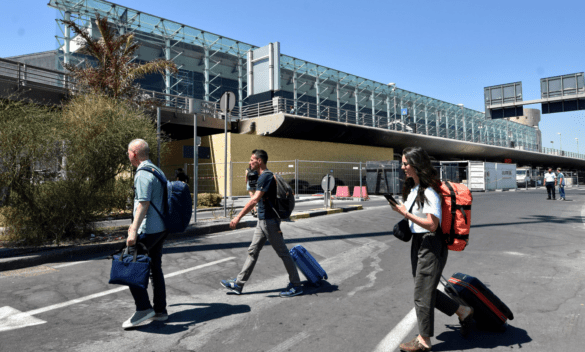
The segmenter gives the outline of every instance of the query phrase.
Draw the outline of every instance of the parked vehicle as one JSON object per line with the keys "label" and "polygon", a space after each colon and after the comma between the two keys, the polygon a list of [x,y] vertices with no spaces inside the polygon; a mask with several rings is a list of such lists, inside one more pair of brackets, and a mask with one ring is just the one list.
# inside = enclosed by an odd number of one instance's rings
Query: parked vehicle
{"label": "parked vehicle", "polygon": [[542,181],[539,178],[539,169],[533,169],[529,167],[521,167],[516,169],[516,182],[519,188],[528,185],[526,186],[533,187],[537,185],[542,185]]}

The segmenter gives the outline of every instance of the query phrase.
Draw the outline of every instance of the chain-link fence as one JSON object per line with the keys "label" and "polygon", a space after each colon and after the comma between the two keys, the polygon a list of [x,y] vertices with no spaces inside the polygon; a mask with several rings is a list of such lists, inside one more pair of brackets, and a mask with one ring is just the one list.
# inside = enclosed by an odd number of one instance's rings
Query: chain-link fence
{"label": "chain-link fence", "polygon": [[[325,175],[332,175],[335,180],[335,187],[332,194],[336,194],[336,189],[339,185],[348,187],[351,196],[356,186],[366,186],[366,176],[365,163],[297,160],[287,161],[269,161],[268,168],[272,172],[281,176],[293,189],[296,195],[302,195],[323,194],[321,183]],[[218,193],[223,195],[224,181],[224,163],[198,163],[198,193]],[[245,176],[249,162],[229,162],[227,170],[227,196],[247,196]],[[182,164],[180,165],[166,165],[161,168],[169,180],[175,180],[179,168],[183,169],[189,179],[188,184],[193,189],[194,164]]]}
{"label": "chain-link fence", "polygon": [[[331,194],[338,195],[337,188],[342,186],[351,198],[360,186],[366,188],[368,195],[389,193],[394,194],[401,194],[404,175],[399,161],[371,162],[364,163],[352,162],[290,160],[288,161],[270,161],[267,168],[274,173],[281,175],[284,179],[293,189],[296,195],[312,195],[323,194],[322,182],[325,176],[332,175],[336,183]],[[198,193],[217,193],[223,196],[224,182],[224,163],[199,163],[198,168]],[[229,162],[227,170],[227,196],[248,196],[245,177],[249,162]],[[469,178],[471,177],[468,162],[433,162],[442,180],[463,183],[471,187]],[[167,165],[162,167],[168,179],[175,180],[179,168],[183,169],[189,179],[188,184],[193,190],[193,164],[183,164],[181,165]],[[533,169],[532,182],[518,183],[515,187],[507,186],[503,188],[536,188],[544,186],[542,179],[545,170]],[[580,175],[575,171],[564,171],[567,187],[576,187]],[[497,182],[497,176],[489,174],[496,171],[485,169],[486,190],[492,190],[487,183],[491,182],[488,176],[493,177]]]}

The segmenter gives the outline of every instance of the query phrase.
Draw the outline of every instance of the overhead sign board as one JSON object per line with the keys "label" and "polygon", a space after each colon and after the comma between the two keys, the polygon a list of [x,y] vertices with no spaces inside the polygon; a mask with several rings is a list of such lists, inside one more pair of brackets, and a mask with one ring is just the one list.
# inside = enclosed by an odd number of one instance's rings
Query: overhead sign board
{"label": "overhead sign board", "polygon": [[552,100],[542,103],[542,114],[554,113],[581,110],[585,110],[585,89],[584,72],[572,74],[550,77],[541,79],[541,98]]}
{"label": "overhead sign board", "polygon": [[522,82],[516,82],[512,83],[497,85],[484,88],[484,98],[486,117],[493,119],[513,117],[523,115],[523,110],[522,106],[502,107],[502,104],[515,103],[523,100],[522,91]]}
{"label": "overhead sign board", "polygon": [[263,47],[248,51],[247,60],[247,90],[248,96],[254,95],[266,92],[280,90],[280,42],[275,42]]}

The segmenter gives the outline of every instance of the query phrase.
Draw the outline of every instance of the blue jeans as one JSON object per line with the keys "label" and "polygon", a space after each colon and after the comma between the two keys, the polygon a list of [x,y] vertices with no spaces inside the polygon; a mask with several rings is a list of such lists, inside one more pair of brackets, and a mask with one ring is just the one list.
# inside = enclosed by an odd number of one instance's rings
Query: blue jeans
{"label": "blue jeans", "polygon": [[146,289],[143,289],[130,287],[131,293],[135,301],[137,311],[147,310],[153,308],[156,313],[166,312],[166,293],[164,276],[162,270],[162,251],[164,242],[168,234],[166,231],[149,234],[140,234],[137,241],[144,244],[149,250],[149,255],[151,259],[151,269],[150,271],[153,290],[153,306],[150,302],[148,293]]}
{"label": "blue jeans", "polygon": [[559,195],[561,199],[565,199],[565,194],[564,187],[563,185],[559,185]]}

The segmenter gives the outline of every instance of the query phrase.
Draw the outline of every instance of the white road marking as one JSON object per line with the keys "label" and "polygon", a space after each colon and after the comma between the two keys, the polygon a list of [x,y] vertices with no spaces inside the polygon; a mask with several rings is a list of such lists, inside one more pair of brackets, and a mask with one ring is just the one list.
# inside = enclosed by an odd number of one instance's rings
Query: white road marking
{"label": "white road marking", "polygon": [[524,256],[527,255],[522,253],[516,252],[505,252],[503,253],[517,256]]}
{"label": "white road marking", "polygon": [[397,349],[399,345],[410,333],[412,329],[416,326],[417,322],[416,313],[414,307],[390,332],[377,346],[374,351],[375,352],[393,351]]}
{"label": "white road marking", "polygon": [[[32,317],[32,316],[56,309],[79,303],[96,298],[119,292],[128,289],[127,285],[117,288],[97,293],[83,297],[26,312],[21,312],[8,306],[0,308],[0,332],[34,325],[42,324],[46,322]],[[235,259],[235,257],[230,257],[182,270],[165,275],[165,278],[169,278],[189,272],[207,267],[231,260]]]}
{"label": "white road marking", "polygon": [[9,306],[5,306],[0,308],[0,332],[5,331],[11,330],[26,326],[32,326],[46,323],[46,321],[36,318],[21,312]]}
{"label": "white road marking", "polygon": [[71,266],[75,265],[80,264],[91,262],[95,260],[99,260],[107,258],[107,256],[103,256],[103,257],[96,258],[92,260],[82,261],[66,263],[53,266],[50,266],[55,269]]}
{"label": "white road marking", "polygon": [[[416,312],[414,308],[386,335],[386,336],[377,346],[373,352],[393,351],[397,349],[399,345],[410,333],[413,328],[417,325],[417,321]],[[437,289],[445,293],[444,286],[440,283]]]}
{"label": "white road marking", "polygon": [[309,334],[305,332],[302,332],[298,334],[278,345],[268,351],[269,352],[283,352],[293,348],[300,342],[304,340],[309,337]]}

